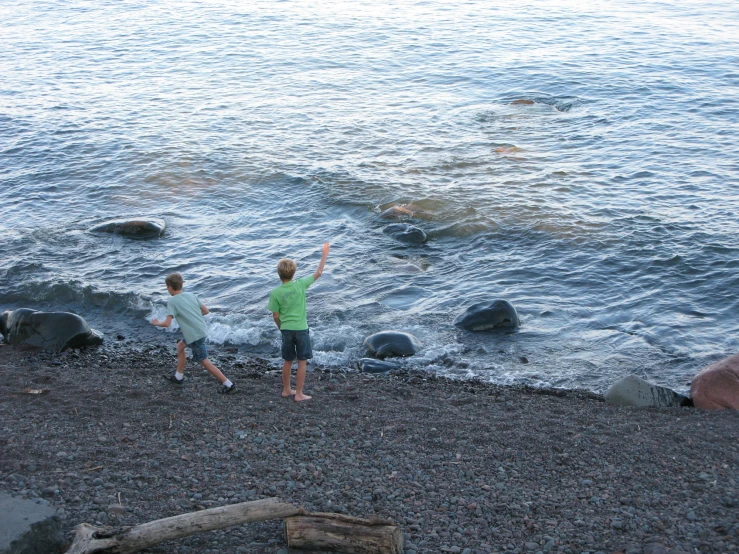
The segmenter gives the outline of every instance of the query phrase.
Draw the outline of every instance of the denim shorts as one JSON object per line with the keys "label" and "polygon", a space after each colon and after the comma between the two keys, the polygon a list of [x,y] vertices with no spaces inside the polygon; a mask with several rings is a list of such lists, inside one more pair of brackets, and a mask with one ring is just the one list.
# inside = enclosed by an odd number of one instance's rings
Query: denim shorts
{"label": "denim shorts", "polygon": [[193,362],[200,362],[208,358],[208,354],[207,349],[205,342],[205,337],[204,337],[186,345],[191,349]]}
{"label": "denim shorts", "polygon": [[292,361],[296,359],[301,360],[306,360],[312,358],[311,344],[308,329],[299,331],[287,330],[282,330],[282,358],[286,361]]}

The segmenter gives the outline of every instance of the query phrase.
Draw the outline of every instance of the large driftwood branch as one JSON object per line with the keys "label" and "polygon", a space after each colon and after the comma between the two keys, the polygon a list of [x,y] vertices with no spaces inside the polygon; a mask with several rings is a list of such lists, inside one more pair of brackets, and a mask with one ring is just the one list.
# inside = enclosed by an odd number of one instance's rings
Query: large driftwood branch
{"label": "large driftwood branch", "polygon": [[343,552],[347,554],[403,554],[403,537],[401,529],[390,522],[372,518],[368,520],[339,514],[327,513],[314,513],[294,516],[285,518],[285,531],[289,548]]}
{"label": "large driftwood branch", "polygon": [[245,523],[285,518],[300,513],[299,509],[289,504],[281,503],[276,497],[214,508],[153,521],[126,529],[99,528],[83,523],[77,527],[74,542],[66,554],[91,554],[98,553],[121,554],[131,554],[162,542],[180,538],[201,532],[220,529]]}

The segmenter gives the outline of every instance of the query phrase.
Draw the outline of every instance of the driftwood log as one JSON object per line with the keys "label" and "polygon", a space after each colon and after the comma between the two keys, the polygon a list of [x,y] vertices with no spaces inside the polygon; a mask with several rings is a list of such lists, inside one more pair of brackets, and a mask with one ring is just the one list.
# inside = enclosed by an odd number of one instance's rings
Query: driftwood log
{"label": "driftwood log", "polygon": [[289,548],[341,552],[347,554],[403,554],[403,537],[401,529],[390,522],[374,518],[368,520],[334,513],[307,513],[285,518],[285,532]]}
{"label": "driftwood log", "polygon": [[126,529],[98,528],[84,523],[77,526],[75,538],[67,554],[92,554],[96,553],[127,554],[133,553],[165,541],[181,538],[200,532],[220,529],[245,523],[285,518],[300,513],[299,509],[292,505],[280,502],[276,497],[213,508],[153,521]]}

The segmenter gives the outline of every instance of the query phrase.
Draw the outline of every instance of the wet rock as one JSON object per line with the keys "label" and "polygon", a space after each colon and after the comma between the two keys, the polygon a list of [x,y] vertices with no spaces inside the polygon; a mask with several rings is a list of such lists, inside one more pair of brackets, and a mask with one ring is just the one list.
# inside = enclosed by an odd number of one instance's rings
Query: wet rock
{"label": "wet rock", "polygon": [[397,206],[393,206],[381,212],[379,216],[382,219],[395,220],[407,218],[413,217],[414,211],[411,207],[407,207],[404,205],[399,205]]}
{"label": "wet rock", "polygon": [[382,359],[395,356],[410,356],[415,354],[422,346],[420,341],[413,334],[397,331],[382,331],[367,337],[364,342],[364,346],[376,357]]}
{"label": "wet rock", "polygon": [[618,406],[647,407],[678,407],[687,404],[688,398],[675,392],[670,389],[652,384],[635,375],[630,375],[621,379],[612,385],[604,395],[604,399],[610,404]]}
{"label": "wet rock", "polygon": [[421,229],[413,225],[406,223],[397,223],[389,225],[383,229],[383,233],[397,240],[408,244],[419,245],[427,241],[427,234]]}
{"label": "wet rock", "polygon": [[64,348],[77,348],[85,346],[95,346],[103,343],[103,334],[91,328],[81,316],[72,313],[64,312],[41,312],[25,308],[5,312],[0,315],[0,332],[9,344],[24,344],[51,350],[60,350]]}
{"label": "wet rock", "polygon": [[739,354],[736,354],[706,367],[697,374],[692,381],[690,391],[694,405],[699,408],[711,410],[730,409],[739,410]]}
{"label": "wet rock", "polygon": [[109,233],[137,239],[157,238],[163,235],[167,226],[164,221],[160,219],[144,219],[124,219],[112,220],[101,223],[90,228],[88,232],[99,233]]}
{"label": "wet rock", "polygon": [[379,360],[372,358],[361,358],[358,362],[358,366],[360,370],[366,373],[385,373],[402,367],[402,365],[398,363]]}
{"label": "wet rock", "polygon": [[516,310],[511,303],[505,300],[498,299],[488,302],[483,302],[475,304],[469,307],[453,321],[454,325],[461,328],[472,331],[481,331],[503,329],[515,329],[519,327],[520,323]]}

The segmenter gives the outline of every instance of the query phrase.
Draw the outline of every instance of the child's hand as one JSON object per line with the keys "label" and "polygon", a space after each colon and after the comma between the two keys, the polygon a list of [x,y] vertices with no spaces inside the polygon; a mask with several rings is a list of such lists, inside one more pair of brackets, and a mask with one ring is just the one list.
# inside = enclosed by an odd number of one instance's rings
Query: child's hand
{"label": "child's hand", "polygon": [[155,325],[156,326],[160,326],[161,322],[156,318],[155,318],[151,320],[151,324]]}
{"label": "child's hand", "polygon": [[322,250],[322,255],[324,258],[328,256],[330,250],[330,246],[328,241],[327,241],[325,242],[324,242]]}

